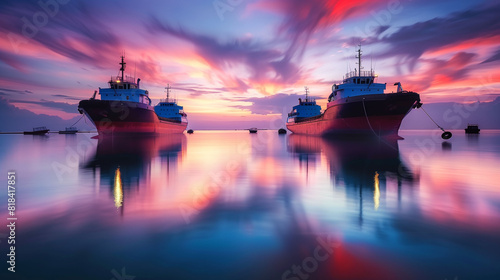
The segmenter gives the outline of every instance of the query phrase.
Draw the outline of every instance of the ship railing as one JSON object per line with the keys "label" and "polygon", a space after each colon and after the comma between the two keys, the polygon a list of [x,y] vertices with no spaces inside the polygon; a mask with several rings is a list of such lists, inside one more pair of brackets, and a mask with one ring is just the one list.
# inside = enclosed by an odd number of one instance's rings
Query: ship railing
{"label": "ship railing", "polygon": [[168,98],[170,99],[160,99],[160,103],[171,103],[175,104],[177,101],[176,99],[172,99]]}
{"label": "ship railing", "polygon": [[122,82],[126,82],[136,84],[136,82],[134,78],[129,76],[125,76],[122,81],[122,77],[120,76],[112,76],[111,78],[111,82],[118,82],[116,81]]}
{"label": "ship railing", "polygon": [[301,101],[299,105],[316,105],[316,100],[314,99],[308,98],[308,99]]}
{"label": "ship railing", "polygon": [[375,72],[372,70],[368,71],[353,71],[349,72],[345,75],[345,79],[347,79],[353,77],[366,77],[375,76]]}

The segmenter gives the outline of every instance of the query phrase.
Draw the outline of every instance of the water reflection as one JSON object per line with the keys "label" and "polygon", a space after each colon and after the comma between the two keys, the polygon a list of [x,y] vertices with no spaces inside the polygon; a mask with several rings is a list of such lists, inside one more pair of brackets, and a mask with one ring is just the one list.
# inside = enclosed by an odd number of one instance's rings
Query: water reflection
{"label": "water reflection", "polygon": [[114,202],[116,208],[124,207],[126,197],[133,190],[138,190],[141,186],[146,187],[151,178],[152,167],[155,163],[156,159],[159,159],[159,167],[164,174],[169,177],[171,171],[175,171],[177,166],[181,161],[186,149],[186,135],[159,136],[112,137],[99,138],[95,154],[92,159],[85,163],[83,169],[92,171],[94,178],[99,180],[98,186],[109,186]]}
{"label": "water reflection", "polygon": [[[279,136],[274,131],[260,131],[255,135],[230,131],[206,132],[176,137],[106,138],[97,140],[81,134],[74,138],[55,134],[45,139],[12,135],[1,138],[0,153],[5,159],[2,163],[4,170],[20,170],[20,214],[24,223],[18,234],[24,245],[18,247],[26,268],[16,275],[20,279],[111,279],[111,270],[126,267],[128,273],[142,279],[452,279],[497,279],[500,272],[495,265],[500,258],[500,225],[500,193],[498,189],[498,167],[500,163],[500,134],[481,134],[481,145],[471,145],[469,139],[457,133],[451,141],[454,149],[443,152],[440,138],[428,145],[430,138],[428,132],[411,132],[400,142],[326,139],[296,135]],[[68,165],[68,173],[60,182],[51,167],[52,162]],[[68,161],[75,152],[80,156],[80,162]],[[472,265],[457,267],[458,262]]]}
{"label": "water reflection", "polygon": [[441,145],[442,146],[442,150],[445,151],[451,151],[452,149],[452,143],[451,143],[447,141],[443,141]]}
{"label": "water reflection", "polygon": [[375,172],[374,185],[375,188],[374,193],[374,200],[375,210],[377,210],[379,206],[380,202],[380,196],[379,179],[379,175],[377,171]]}
{"label": "water reflection", "polygon": [[474,146],[478,145],[479,139],[479,134],[466,134],[466,138],[469,145]]}
{"label": "water reflection", "polygon": [[403,180],[410,182],[414,180],[414,176],[400,158],[398,144],[396,140],[392,141],[373,139],[336,139],[316,137],[300,135],[290,135],[288,143],[288,150],[297,157],[300,163],[315,164],[318,162],[320,154],[325,156],[329,167],[332,178],[336,183],[342,182],[346,185],[352,187],[374,187],[375,178],[378,183],[379,179],[383,182],[389,177],[393,177],[397,179],[399,186]]}
{"label": "water reflection", "polygon": [[397,202],[400,209],[403,195],[403,186],[411,187],[417,179],[400,157],[399,149],[397,140],[389,141],[385,139],[337,139],[298,135],[290,135],[288,143],[288,149],[302,166],[306,165],[306,176],[309,176],[309,167],[322,163],[323,158],[329,171],[333,189],[343,189],[353,207],[357,207],[357,223],[361,228],[365,222],[364,214],[366,206],[378,211],[381,202],[388,194],[387,185],[393,184],[397,185]]}
{"label": "water reflection", "polygon": [[121,180],[121,176],[120,169],[119,166],[116,170],[115,176],[114,189],[114,195],[115,207],[118,208],[122,206],[123,198],[123,188]]}
{"label": "water reflection", "polygon": [[[333,250],[333,255],[324,270],[320,270],[314,274],[314,279],[393,279],[408,278],[409,272],[404,271],[405,265],[390,256],[384,256],[387,262],[379,262],[381,252],[377,252],[373,245],[359,244],[347,241],[352,234],[357,235],[361,232],[373,232],[382,239],[393,229],[381,225],[375,213],[381,211],[380,215],[386,215],[387,207],[386,199],[394,195],[387,189],[387,185],[396,185],[397,190],[396,195],[398,208],[401,208],[405,188],[411,188],[418,179],[401,159],[397,140],[392,141],[376,139],[343,139],[327,138],[299,135],[289,135],[287,149],[302,169],[302,176],[318,178],[324,169],[328,170],[329,189],[334,192],[322,205],[320,196],[328,195],[328,192],[314,194],[316,203],[323,206],[316,211],[309,209],[304,217],[311,225],[319,216],[327,228],[309,229],[313,232],[324,232],[338,237],[335,242],[337,246]],[[330,215],[326,215],[335,203],[345,206],[340,208],[334,206],[336,211]],[[318,189],[321,182],[316,180],[315,189]],[[309,240],[309,246],[313,245],[315,240]],[[316,192],[312,188],[311,193]],[[303,238],[302,242],[308,239]]]}

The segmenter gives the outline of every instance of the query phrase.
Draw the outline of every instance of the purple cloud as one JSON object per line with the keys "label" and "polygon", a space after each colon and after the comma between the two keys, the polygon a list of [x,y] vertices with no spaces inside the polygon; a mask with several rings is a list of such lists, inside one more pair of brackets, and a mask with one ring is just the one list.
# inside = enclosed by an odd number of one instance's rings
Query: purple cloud
{"label": "purple cloud", "polygon": [[34,93],[28,90],[19,90],[4,88],[0,88],[0,91],[12,93],[24,95],[27,94],[32,94]]}
{"label": "purple cloud", "polygon": [[69,100],[72,100],[79,101],[83,98],[78,98],[71,96],[60,94],[54,94],[51,96],[62,98]]}
{"label": "purple cloud", "polygon": [[[2,12],[3,18],[0,22],[0,32],[10,35],[13,51],[17,50],[16,45],[32,44],[34,42],[43,46],[54,52],[79,62],[87,63],[94,66],[105,65],[114,56],[110,56],[120,50],[121,42],[118,36],[106,25],[104,20],[88,7],[89,3],[75,2],[68,2],[68,4],[57,4],[57,8],[51,6],[45,10],[39,2],[11,1],[2,1]],[[14,61],[0,54],[0,60],[14,67],[19,68],[19,61]],[[78,47],[72,43],[78,42]]]}
{"label": "purple cloud", "polygon": [[494,54],[484,61],[481,63],[487,63],[494,62],[500,60],[500,49],[498,49]]}
{"label": "purple cloud", "polygon": [[43,99],[39,100],[41,101],[21,100],[11,100],[8,102],[13,103],[20,103],[35,104],[50,108],[58,109],[58,110],[69,113],[78,113],[77,108],[77,104],[72,104],[61,102],[48,101]]}
{"label": "purple cloud", "polygon": [[283,52],[265,45],[253,42],[248,39],[241,40],[237,39],[224,43],[222,43],[215,38],[205,35],[201,35],[186,31],[181,28],[175,28],[154,18],[148,23],[148,30],[153,33],[162,33],[173,36],[191,43],[196,47],[197,51],[214,69],[218,69],[222,72],[228,68],[226,66],[237,63],[241,63],[248,67],[251,74],[250,80],[247,82],[242,79],[235,76],[229,77],[234,87],[229,87],[228,90],[243,92],[247,91],[253,83],[269,82],[280,84],[292,84],[301,78],[301,74],[300,67],[291,61]]}
{"label": "purple cloud", "polygon": [[[253,103],[249,106],[241,106],[243,105],[233,106],[242,109],[246,109],[250,110],[254,114],[262,114],[260,115],[275,114],[288,113],[292,108],[294,106],[298,104],[298,98],[304,98],[304,94],[288,94],[280,93],[275,95],[258,98],[250,98],[240,99],[237,101],[243,101]],[[315,99],[322,99],[318,96],[310,96],[310,98]]]}
{"label": "purple cloud", "polygon": [[[491,38],[500,34],[500,22],[497,17],[500,13],[500,3],[485,7],[449,14],[448,16],[436,18],[429,20],[401,27],[400,29],[393,33],[380,38],[368,38],[367,43],[382,43],[388,45],[383,52],[378,54],[379,57],[388,57],[399,56],[404,60],[410,61],[410,69],[413,69],[416,63],[423,53],[430,50],[435,50],[448,45],[458,45],[465,41],[478,38]],[[351,40],[359,42],[360,38],[351,38]]]}

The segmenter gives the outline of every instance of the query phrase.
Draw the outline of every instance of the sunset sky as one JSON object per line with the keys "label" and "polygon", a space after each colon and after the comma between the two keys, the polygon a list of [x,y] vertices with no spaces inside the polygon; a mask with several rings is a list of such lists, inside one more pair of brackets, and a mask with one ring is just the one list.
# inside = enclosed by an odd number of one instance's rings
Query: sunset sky
{"label": "sunset sky", "polygon": [[40,114],[54,115],[67,120],[79,116],[76,107],[79,100],[88,98],[100,87],[106,87],[110,76],[118,74],[120,54],[126,53],[127,74],[141,78],[141,87],[149,90],[155,105],[164,95],[164,86],[171,84],[175,96],[188,114],[190,125],[199,128],[243,128],[255,123],[265,125],[290,110],[307,86],[324,108],[333,83],[340,81],[345,73],[357,67],[355,53],[358,44],[362,43],[365,70],[374,69],[379,76],[378,82],[388,83],[388,91],[394,90],[393,82],[402,82],[404,89],[420,92],[423,103],[490,101],[500,96],[500,2],[491,0],[477,1],[381,0],[270,0],[106,1],[48,0],[34,1],[2,0],[0,7],[0,101]]}

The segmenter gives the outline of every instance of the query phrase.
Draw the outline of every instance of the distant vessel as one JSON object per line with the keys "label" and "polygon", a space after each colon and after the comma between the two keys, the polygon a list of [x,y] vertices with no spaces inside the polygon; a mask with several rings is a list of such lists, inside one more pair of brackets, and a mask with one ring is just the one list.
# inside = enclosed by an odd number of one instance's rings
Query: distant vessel
{"label": "distant vessel", "polygon": [[57,133],[62,134],[76,134],[78,131],[79,130],[75,127],[66,127],[65,130],[60,131]]}
{"label": "distant vessel", "polygon": [[187,128],[187,116],[183,111],[183,107],[178,105],[175,100],[170,100],[169,95],[170,87],[167,88],[167,98],[154,107],[152,106],[148,91],[139,88],[140,79],[135,80],[124,76],[125,64],[123,55],[121,61],[120,76],[112,77],[109,82],[109,88],[99,89],[100,99],[96,99],[97,90],[92,98],[80,101],[78,108],[79,112],[86,115],[93,123],[97,129],[99,134],[129,134],[127,133],[140,134],[181,133]]}
{"label": "distant vessel", "polygon": [[250,128],[249,131],[251,133],[257,133],[258,129],[256,128]]}
{"label": "distant vessel", "polygon": [[377,77],[373,71],[362,71],[361,60],[361,48],[359,48],[357,57],[359,69],[346,74],[341,84],[333,84],[332,91],[329,97],[326,110],[322,113],[321,108],[316,101],[308,96],[308,89],[306,88],[306,100],[299,99],[299,104],[293,107],[292,111],[288,114],[287,128],[294,133],[299,134],[317,135],[334,134],[375,134],[379,136],[396,136],[402,121],[412,108],[421,106],[419,94],[408,91],[403,91],[401,84],[396,82],[398,89],[396,93],[385,93],[386,84],[374,82]]}
{"label": "distant vessel", "polygon": [[479,134],[480,130],[478,126],[478,124],[468,124],[467,128],[465,128],[465,133],[468,134]]}
{"label": "distant vessel", "polygon": [[44,126],[42,127],[37,127],[33,128],[33,131],[24,131],[23,134],[28,135],[44,135],[48,133],[50,131]]}

